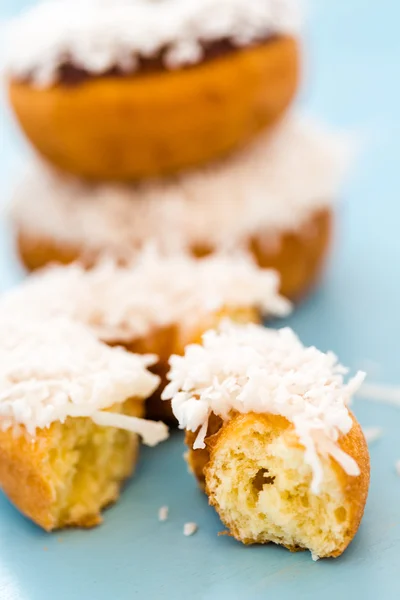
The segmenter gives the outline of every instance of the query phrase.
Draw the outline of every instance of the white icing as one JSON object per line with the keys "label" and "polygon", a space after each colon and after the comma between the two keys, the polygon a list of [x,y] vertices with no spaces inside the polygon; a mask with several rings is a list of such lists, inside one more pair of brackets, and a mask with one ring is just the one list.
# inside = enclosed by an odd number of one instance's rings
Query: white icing
{"label": "white icing", "polygon": [[116,66],[125,71],[135,70],[138,57],[151,57],[162,51],[166,67],[172,69],[201,61],[203,54],[201,43],[227,38],[238,46],[244,46],[275,34],[297,34],[300,25],[299,0],[81,0],[55,0],[40,3],[10,23],[7,44],[6,64],[10,73],[17,78],[31,77],[37,86],[47,86],[56,82],[59,68],[66,60],[94,74],[102,74]]}
{"label": "white icing", "polygon": [[214,248],[227,248],[248,245],[249,237],[260,235],[264,243],[274,245],[281,233],[301,230],[302,236],[314,235],[306,225],[316,212],[331,205],[339,189],[351,155],[345,136],[332,134],[308,119],[292,114],[277,128],[272,138],[263,135],[249,147],[224,161],[199,170],[185,173],[168,180],[162,180],[127,186],[85,184],[78,180],[56,175],[42,168],[31,173],[16,192],[11,211],[17,225],[29,234],[77,247],[82,251],[93,252],[107,251],[115,256],[126,257],[152,238],[166,251],[204,245]]}
{"label": "white icing", "polygon": [[275,271],[258,268],[249,256],[241,255],[229,257],[216,255],[200,260],[182,254],[163,258],[149,248],[139,256],[136,262],[126,267],[120,267],[111,262],[104,262],[87,272],[79,265],[51,268],[30,277],[23,283],[3,296],[0,301],[0,308],[10,313],[50,316],[64,315],[88,325],[101,340],[108,342],[130,342],[147,335],[158,328],[169,325],[177,325],[181,331],[197,329],[208,316],[223,310],[247,308],[254,308],[265,316],[286,316],[290,311],[290,303],[278,294],[279,278]]}
{"label": "white icing", "polygon": [[233,412],[246,413],[269,413],[283,416],[292,423],[300,442],[305,448],[305,461],[313,470],[312,491],[318,494],[323,478],[323,471],[320,456],[329,455],[336,460],[349,475],[359,475],[359,468],[354,459],[343,452],[337,443],[340,436],[348,433],[352,427],[352,419],[347,407],[349,401],[362,382],[365,373],[360,372],[345,385],[343,376],[348,371],[338,363],[335,354],[323,353],[314,347],[305,348],[291,329],[271,330],[256,325],[238,326],[227,322],[217,331],[209,331],[203,337],[203,345],[189,345],[183,357],[172,356],[170,360],[171,370],[168,376],[170,382],[163,393],[163,399],[172,399],[172,408],[180,427],[195,432],[199,430],[193,448],[204,448],[208,422],[211,412],[227,421]]}
{"label": "white icing", "polygon": [[145,443],[153,445],[169,436],[165,424],[152,422],[107,411],[111,407],[134,397],[140,400],[147,398],[158,387],[159,379],[145,368],[155,362],[155,357],[134,355],[119,348],[110,348],[98,341],[86,327],[65,318],[30,319],[22,312],[18,315],[2,310],[0,320],[0,429],[5,430],[12,428],[18,431],[18,426],[24,426],[29,434],[35,435],[36,429],[46,428],[56,421],[64,422],[67,417],[89,417],[99,425],[119,427],[130,430],[142,436]]}

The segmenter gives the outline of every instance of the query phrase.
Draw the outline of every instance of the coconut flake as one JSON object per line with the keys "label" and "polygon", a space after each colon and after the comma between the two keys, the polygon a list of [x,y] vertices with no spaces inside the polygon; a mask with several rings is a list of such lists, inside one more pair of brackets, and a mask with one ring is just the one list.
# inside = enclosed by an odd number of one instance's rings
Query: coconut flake
{"label": "coconut flake", "polygon": [[168,438],[168,427],[162,422],[156,422],[130,416],[108,412],[97,412],[92,414],[92,420],[97,424],[103,426],[109,426],[127,430],[140,435],[145,445],[151,446],[155,446]]}
{"label": "coconut flake", "polygon": [[189,522],[184,524],[183,533],[186,536],[191,536],[197,532],[198,528],[197,524],[193,522]]}
{"label": "coconut flake", "polygon": [[159,379],[145,368],[154,362],[154,357],[134,355],[119,348],[111,348],[97,341],[89,329],[66,318],[32,319],[20,312],[17,319],[2,310],[0,321],[0,429],[4,430],[21,425],[34,437],[37,429],[45,428],[57,421],[63,422],[69,417],[88,417],[100,425],[126,429],[142,436],[146,444],[153,445],[168,436],[165,425],[107,411],[122,404],[129,398],[135,398],[139,401],[148,398],[159,385]]}
{"label": "coconut flake", "polygon": [[316,562],[321,559],[320,558],[317,554],[316,554],[312,552],[311,555],[313,561]]}
{"label": "coconut flake", "polygon": [[340,436],[348,433],[352,426],[352,418],[346,406],[365,375],[360,372],[346,384],[343,379],[347,369],[340,365],[333,353],[322,353],[314,347],[305,348],[291,329],[271,330],[255,325],[239,326],[225,321],[218,331],[210,331],[203,335],[203,346],[197,344],[188,346],[183,357],[173,355],[170,360],[171,369],[168,378],[170,382],[162,394],[163,399],[172,399],[172,408],[181,428],[194,432],[199,431],[195,441],[196,448],[204,448],[209,416],[213,413],[227,421],[234,412],[245,413],[251,412],[278,414],[292,422],[300,442],[305,448],[305,461],[313,471],[312,492],[319,493],[323,474],[320,455],[330,454],[350,476],[357,476],[360,471],[354,459],[342,451],[337,443]]}
{"label": "coconut flake", "polygon": [[267,316],[285,316],[291,311],[290,303],[278,294],[279,278],[275,271],[259,268],[250,257],[243,254],[230,257],[216,255],[201,260],[181,254],[163,258],[149,248],[127,267],[121,267],[110,261],[103,262],[88,272],[77,264],[69,267],[53,267],[30,277],[20,286],[4,295],[0,300],[0,309],[10,314],[28,314],[46,316],[66,315],[89,326],[98,338],[106,342],[129,342],[148,335],[156,329],[175,324],[185,335],[185,331],[198,330],[201,323],[214,314],[225,311],[250,308]]}
{"label": "coconut flake", "polygon": [[168,518],[169,513],[169,509],[168,506],[161,506],[158,512],[158,518],[160,522],[165,522]]}
{"label": "coconut flake", "polygon": [[379,403],[383,403],[395,406],[400,407],[400,386],[392,386],[369,383],[364,383],[357,393],[357,397],[360,398],[374,401]]}
{"label": "coconut flake", "polygon": [[395,466],[396,472],[400,477],[400,460],[396,461]]}
{"label": "coconut flake", "polygon": [[299,115],[289,115],[276,129],[274,134],[262,134],[253,144],[224,160],[200,169],[179,174],[172,178],[128,185],[92,184],[41,167],[32,170],[17,189],[12,202],[11,213],[17,227],[29,236],[54,240],[57,245],[68,245],[90,255],[105,252],[126,261],[150,240],[154,240],[163,252],[190,250],[195,247],[229,250],[243,246],[248,248],[250,239],[256,238],[267,252],[279,251],[280,235],[292,231],[306,239],[314,237],[315,231],[308,225],[318,211],[331,207],[338,193],[350,160],[350,151],[347,136],[332,133],[316,123]]}
{"label": "coconut flake", "polygon": [[166,68],[173,69],[199,62],[203,56],[202,44],[227,38],[240,47],[279,34],[296,34],[300,28],[299,0],[163,0],[159,1],[141,0],[54,0],[40,3],[11,22],[8,28],[6,62],[7,70],[16,78],[30,78],[38,86],[49,86],[58,80],[59,66],[68,62],[93,74],[102,74],[117,66],[123,71],[136,69],[138,65],[137,57],[146,58],[156,56],[161,52]]}

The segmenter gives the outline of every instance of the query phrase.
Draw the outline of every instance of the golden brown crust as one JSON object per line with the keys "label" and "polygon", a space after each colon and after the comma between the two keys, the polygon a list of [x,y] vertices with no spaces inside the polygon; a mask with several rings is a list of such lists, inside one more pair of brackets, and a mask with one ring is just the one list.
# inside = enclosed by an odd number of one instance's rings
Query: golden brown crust
{"label": "golden brown crust", "polygon": [[120,77],[106,76],[89,80],[73,87],[59,84],[47,89],[37,89],[28,83],[11,80],[9,86],[10,100],[21,126],[32,143],[46,159],[63,170],[90,179],[125,181],[168,174],[188,167],[201,165],[225,155],[249,141],[259,132],[272,126],[284,113],[293,98],[298,85],[299,71],[298,45],[295,39],[281,36],[254,47],[242,49],[184,70]]}
{"label": "golden brown crust", "polygon": [[[314,214],[298,231],[283,233],[278,237],[275,244],[268,244],[269,235],[261,233],[249,241],[249,247],[253,252],[260,266],[264,268],[272,268],[277,270],[281,277],[281,294],[293,300],[299,300],[303,298],[315,283],[322,269],[331,239],[333,223],[333,213],[329,208]],[[93,265],[96,260],[94,253],[90,254],[78,247],[69,246],[59,241],[39,236],[22,229],[17,232],[17,243],[20,256],[26,267],[30,270],[35,270],[53,262],[64,264],[79,260],[88,266]],[[191,249],[199,257],[209,254],[214,249],[198,246]]]}
{"label": "golden brown crust", "polygon": [[[0,486],[6,495],[19,511],[47,531],[66,526],[74,526],[86,528],[95,526],[102,522],[101,509],[118,499],[118,491],[105,499],[101,506],[97,506],[95,511],[82,513],[74,520],[63,522],[56,513],[55,506],[57,499],[57,489],[64,482],[55,480],[49,461],[59,439],[60,428],[67,427],[71,429],[74,421],[82,421],[87,419],[73,419],[69,418],[64,426],[58,422],[54,423],[47,429],[38,430],[34,439],[24,432],[21,427],[21,435],[13,435],[12,430],[0,431]],[[128,477],[133,471],[136,464],[138,449],[138,441],[136,436],[131,436],[124,451],[129,468],[123,478]],[[139,417],[143,416],[143,402],[132,399],[124,403],[123,413]],[[102,428],[93,424],[93,434]]]}
{"label": "golden brown crust", "polygon": [[339,443],[340,448],[350,456],[354,458],[360,469],[360,475],[356,477],[349,476],[335,461],[331,461],[333,467],[340,481],[344,495],[348,500],[348,505],[350,514],[348,521],[348,531],[341,547],[331,554],[332,557],[336,557],[343,553],[353,539],[357,532],[363,516],[369,488],[370,480],[370,459],[367,443],[360,425],[353,414],[353,427],[347,435],[340,438]]}
{"label": "golden brown crust", "polygon": [[206,447],[203,449],[192,449],[197,436],[197,432],[186,431],[185,436],[185,442],[188,447],[186,458],[190,471],[193,473],[197,480],[200,488],[205,491],[205,475],[204,470],[207,466],[210,459],[210,449],[218,437],[218,435],[223,424],[222,419],[211,413],[208,424],[207,435],[205,439]]}
{"label": "golden brown crust", "polygon": [[51,530],[54,524],[54,520],[51,508],[56,498],[55,490],[44,471],[42,466],[47,450],[47,441],[51,434],[50,430],[43,430],[34,444],[27,437],[22,436],[17,439],[13,439],[11,431],[0,432],[0,481],[2,489],[11,501],[20,511],[46,530]]}
{"label": "golden brown crust", "polygon": [[[216,421],[211,429],[212,433],[206,440],[206,450],[196,456],[196,451],[192,451],[192,444],[196,434],[187,433],[186,441],[189,446],[189,463],[193,471],[198,478],[200,486],[204,487],[209,499],[209,503],[215,507],[220,517],[233,537],[246,544],[252,544],[256,540],[249,538],[243,538],[237,527],[234,519],[230,519],[226,511],[220,510],[213,486],[214,464],[220,448],[234,439],[240,440],[242,434],[251,428],[253,423],[262,424],[266,430],[284,432],[285,443],[293,447],[301,447],[295,434],[292,426],[285,418],[275,415],[263,415],[252,413],[235,415],[226,424]],[[368,447],[359,424],[353,415],[353,427],[347,435],[341,437],[339,441],[339,447],[356,461],[360,469],[360,475],[356,477],[348,475],[334,460],[330,459],[330,466],[336,474],[341,487],[347,514],[347,528],[341,544],[326,556],[336,557],[343,553],[356,534],[362,518],[368,493],[370,476],[370,467]],[[299,551],[299,547],[285,546],[292,551]]]}
{"label": "golden brown crust", "polygon": [[30,271],[34,271],[42,268],[52,263],[58,263],[63,265],[67,265],[78,260],[84,262],[85,266],[90,266],[85,253],[78,247],[62,243],[63,242],[57,240],[39,236],[33,232],[30,232],[26,229],[21,229],[17,231],[17,248],[19,256],[25,267]]}
{"label": "golden brown crust", "polygon": [[[261,232],[251,238],[248,243],[248,248],[252,253],[260,267],[275,269],[280,275],[281,282],[280,291],[284,296],[294,301],[300,301],[314,286],[323,267],[332,236],[334,216],[331,209],[327,208],[316,212],[298,230],[283,232],[271,238],[271,234]],[[206,246],[198,246],[191,249],[197,257],[202,257],[211,253],[213,249]]]}
{"label": "golden brown crust", "polygon": [[151,334],[145,337],[137,339],[129,343],[121,344],[130,352],[141,354],[156,354],[159,358],[159,362],[149,369],[160,377],[160,385],[146,401],[146,417],[156,421],[161,420],[171,426],[176,426],[177,422],[173,414],[170,401],[161,401],[161,394],[167,383],[167,374],[169,370],[168,360],[172,353],[182,353],[183,349],[177,344],[178,336],[178,329],[176,325],[172,325],[167,327],[157,329]]}
{"label": "golden brown crust", "polygon": [[309,221],[298,231],[284,233],[280,238],[275,252],[267,247],[263,248],[263,241],[262,236],[252,238],[251,249],[261,267],[274,269],[281,275],[281,293],[294,301],[299,301],[310,292],[318,279],[322,270],[332,237],[333,223],[333,212],[329,208],[315,213]]}

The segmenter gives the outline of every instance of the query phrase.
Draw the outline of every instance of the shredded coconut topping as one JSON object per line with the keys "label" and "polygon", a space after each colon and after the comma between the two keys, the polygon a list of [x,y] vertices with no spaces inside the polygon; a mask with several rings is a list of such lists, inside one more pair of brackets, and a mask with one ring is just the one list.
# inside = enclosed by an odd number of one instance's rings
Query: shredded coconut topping
{"label": "shredded coconut topping", "polygon": [[41,3],[10,23],[8,35],[8,49],[7,62],[9,73],[18,78],[30,77],[38,86],[48,86],[57,81],[59,67],[67,61],[94,74],[103,74],[115,66],[128,73],[137,70],[140,57],[146,58],[155,56],[161,52],[165,68],[172,69],[200,62],[203,57],[203,44],[218,40],[228,39],[239,48],[277,34],[296,34],[300,27],[299,0],[54,0]]}
{"label": "shredded coconut topping", "polygon": [[23,231],[78,248],[82,251],[98,253],[105,250],[124,259],[153,238],[164,251],[173,251],[196,246],[222,249],[248,245],[249,237],[258,236],[268,246],[276,247],[281,232],[294,231],[306,237],[314,235],[314,231],[307,225],[316,212],[330,206],[338,193],[350,156],[346,137],[330,133],[306,118],[292,114],[279,126],[272,137],[263,135],[246,149],[223,161],[198,170],[180,174],[173,178],[132,185],[93,185],[48,171],[44,168],[34,170],[15,194],[12,211],[15,222]]}
{"label": "shredded coconut topping", "polygon": [[185,523],[184,527],[183,532],[185,536],[190,536],[194,534],[198,529],[198,528],[197,524],[193,522],[188,522],[190,523]]}
{"label": "shredded coconut topping", "polygon": [[279,278],[275,271],[260,269],[247,255],[238,255],[230,257],[215,255],[200,260],[181,254],[162,258],[149,246],[136,260],[126,267],[118,266],[113,262],[105,261],[89,271],[76,264],[69,267],[53,267],[28,278],[22,285],[6,294],[0,300],[0,307],[11,313],[41,315],[65,315],[90,326],[98,338],[106,342],[130,342],[147,335],[155,329],[170,325],[177,325],[185,338],[185,331],[197,330],[202,320],[215,313],[244,308],[251,308],[261,312],[265,316],[286,316],[290,311],[290,303],[278,294]]}
{"label": "shredded coconut topping", "polygon": [[36,429],[46,428],[56,421],[64,422],[67,417],[90,417],[96,424],[127,429],[139,434],[148,445],[154,445],[168,437],[166,425],[107,411],[112,407],[123,403],[130,398],[145,399],[156,389],[160,379],[145,368],[155,362],[155,357],[134,355],[119,348],[110,348],[98,341],[87,328],[64,318],[31,320],[21,315],[17,321],[2,310],[0,322],[0,429],[5,430],[12,428],[18,430],[18,426],[24,426],[29,434],[35,435]]}
{"label": "shredded coconut topping", "polygon": [[359,475],[359,469],[353,458],[344,453],[337,443],[340,436],[349,432],[352,426],[352,420],[347,404],[364,379],[364,373],[360,372],[345,385],[343,376],[348,371],[337,362],[336,356],[332,353],[323,353],[314,347],[305,348],[291,329],[271,330],[256,325],[238,326],[225,322],[218,331],[209,331],[203,337],[203,345],[189,345],[183,357],[171,356],[170,382],[163,393],[163,399],[172,399],[172,408],[180,427],[198,433],[193,448],[204,448],[209,418],[212,412],[227,421],[234,412],[245,413],[269,413],[283,416],[292,423],[300,442],[305,448],[305,461],[313,470],[312,491],[318,494],[323,477],[323,469],[319,455],[329,455],[336,460],[349,475]]}

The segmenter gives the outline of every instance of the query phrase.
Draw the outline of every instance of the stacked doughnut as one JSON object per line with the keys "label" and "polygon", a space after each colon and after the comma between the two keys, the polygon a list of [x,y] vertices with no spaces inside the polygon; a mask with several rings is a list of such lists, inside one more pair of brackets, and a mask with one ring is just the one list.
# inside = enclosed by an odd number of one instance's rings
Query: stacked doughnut
{"label": "stacked doughnut", "polygon": [[78,258],[90,266],[105,252],[125,262],[152,237],[165,253],[185,248],[198,257],[217,250],[241,247],[251,250],[261,266],[279,270],[282,293],[297,300],[313,285],[320,271],[329,242],[332,223],[332,204],[343,174],[343,140],[297,115],[286,115],[298,87],[300,18],[298,0],[109,0],[58,0],[41,3],[10,24],[6,63],[10,101],[20,125],[41,158],[18,189],[12,209],[21,257],[30,270],[54,261],[68,263]]}
{"label": "stacked doughnut", "polygon": [[10,101],[18,121],[39,155],[14,194],[11,211],[21,258],[30,271],[57,261],[60,265],[38,272],[0,300],[0,485],[19,510],[46,530],[75,525],[87,527],[101,522],[103,508],[117,499],[123,482],[136,466],[138,438],[153,446],[167,438],[166,423],[177,422],[186,432],[189,466],[232,535],[245,544],[275,542],[293,550],[309,548],[315,557],[339,556],[354,537],[362,517],[369,485],[369,457],[363,434],[347,405],[362,379],[362,373],[346,384],[335,356],[304,347],[291,330],[268,330],[259,325],[262,318],[289,314],[291,303],[309,291],[321,270],[331,235],[334,202],[348,157],[344,140],[302,116],[287,113],[299,82],[299,0],[55,0],[42,2],[10,24],[6,63]]}

